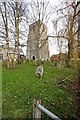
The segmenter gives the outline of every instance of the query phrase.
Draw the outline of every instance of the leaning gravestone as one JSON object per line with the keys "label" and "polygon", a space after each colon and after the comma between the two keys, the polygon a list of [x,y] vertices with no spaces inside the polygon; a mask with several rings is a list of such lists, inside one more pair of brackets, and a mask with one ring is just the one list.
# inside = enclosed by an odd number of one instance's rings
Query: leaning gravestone
{"label": "leaning gravestone", "polygon": [[38,66],[36,70],[36,77],[38,77],[40,79],[43,75],[43,66]]}

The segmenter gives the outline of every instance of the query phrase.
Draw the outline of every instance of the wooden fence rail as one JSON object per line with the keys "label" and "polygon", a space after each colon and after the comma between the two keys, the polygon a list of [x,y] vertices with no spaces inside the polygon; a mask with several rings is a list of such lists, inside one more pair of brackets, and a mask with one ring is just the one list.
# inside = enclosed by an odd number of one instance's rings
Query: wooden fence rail
{"label": "wooden fence rail", "polygon": [[36,120],[34,119],[39,120],[41,119],[41,111],[48,115],[49,117],[55,120],[61,120],[61,119],[51,112],[45,108],[41,105],[41,99],[36,98],[35,100],[34,98],[33,107],[33,120]]}

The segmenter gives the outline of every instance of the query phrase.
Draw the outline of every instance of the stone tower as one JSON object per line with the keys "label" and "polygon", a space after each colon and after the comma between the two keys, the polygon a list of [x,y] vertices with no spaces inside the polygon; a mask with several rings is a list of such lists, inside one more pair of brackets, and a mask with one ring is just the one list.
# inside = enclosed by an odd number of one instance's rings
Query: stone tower
{"label": "stone tower", "polygon": [[34,24],[29,25],[29,31],[27,45],[27,59],[32,60],[39,60],[37,59],[48,60],[49,58],[49,48],[47,36],[47,27],[39,20],[33,23]]}

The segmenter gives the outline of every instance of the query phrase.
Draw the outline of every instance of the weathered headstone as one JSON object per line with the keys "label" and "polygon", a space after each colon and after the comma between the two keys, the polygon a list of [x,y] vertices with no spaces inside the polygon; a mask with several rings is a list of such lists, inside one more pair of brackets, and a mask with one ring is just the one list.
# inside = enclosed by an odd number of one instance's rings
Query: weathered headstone
{"label": "weathered headstone", "polygon": [[43,66],[38,66],[36,70],[36,77],[38,77],[40,79],[43,75]]}

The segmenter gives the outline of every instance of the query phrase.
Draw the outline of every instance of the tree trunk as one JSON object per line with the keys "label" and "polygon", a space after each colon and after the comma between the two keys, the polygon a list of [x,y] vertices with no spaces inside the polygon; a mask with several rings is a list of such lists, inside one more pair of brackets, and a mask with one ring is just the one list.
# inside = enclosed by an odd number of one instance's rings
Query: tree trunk
{"label": "tree trunk", "polygon": [[11,68],[11,57],[10,53],[9,42],[8,29],[8,23],[7,16],[6,11],[7,13],[6,6],[6,2],[4,2],[5,14],[5,26],[6,38],[6,43],[7,55],[8,59],[7,57],[8,61],[7,59],[7,68]]}
{"label": "tree trunk", "polygon": [[14,59],[13,57],[14,61],[13,59],[14,63],[13,61],[14,68],[17,61],[19,64],[20,60],[20,56],[19,45],[19,15],[18,2],[14,3],[16,4],[15,13],[15,42],[14,55]]}

